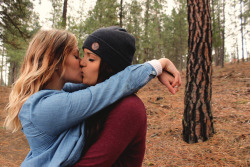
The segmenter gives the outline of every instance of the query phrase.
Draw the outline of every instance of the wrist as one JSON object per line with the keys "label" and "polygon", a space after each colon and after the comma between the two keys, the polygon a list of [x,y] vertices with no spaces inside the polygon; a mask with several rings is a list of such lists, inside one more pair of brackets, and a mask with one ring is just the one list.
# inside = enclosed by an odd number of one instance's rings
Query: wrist
{"label": "wrist", "polygon": [[152,67],[153,65],[153,67],[155,70],[157,74],[157,76],[161,75],[162,74],[162,70],[163,68],[162,63],[158,60],[153,60],[146,62],[149,63]]}
{"label": "wrist", "polygon": [[163,58],[159,59],[160,64],[161,62],[162,69],[165,69],[167,72],[168,68],[169,64],[170,64],[170,60],[166,58]]}

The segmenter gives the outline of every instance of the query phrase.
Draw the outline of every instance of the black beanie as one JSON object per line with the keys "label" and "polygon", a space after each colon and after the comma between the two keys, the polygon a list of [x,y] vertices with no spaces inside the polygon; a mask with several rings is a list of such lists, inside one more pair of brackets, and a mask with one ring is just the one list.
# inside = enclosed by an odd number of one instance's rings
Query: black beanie
{"label": "black beanie", "polygon": [[117,26],[110,26],[112,27],[102,28],[98,29],[88,36],[84,43],[82,48],[84,49],[84,48],[88,49],[96,54],[101,57],[102,61],[103,60],[116,70],[120,71],[124,69],[128,66],[131,65],[136,48],[135,47],[135,40],[134,36],[130,34],[124,29]]}

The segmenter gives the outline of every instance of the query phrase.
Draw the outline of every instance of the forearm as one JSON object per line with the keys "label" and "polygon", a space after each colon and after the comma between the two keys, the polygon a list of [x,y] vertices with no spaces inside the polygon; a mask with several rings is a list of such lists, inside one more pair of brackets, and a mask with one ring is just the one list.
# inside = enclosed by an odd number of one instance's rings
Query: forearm
{"label": "forearm", "polygon": [[84,89],[88,87],[89,86],[79,83],[78,84],[72,83],[66,83],[63,88],[64,91],[67,92],[72,92]]}
{"label": "forearm", "polygon": [[[157,71],[150,65],[147,63],[145,64],[131,66],[127,68],[123,71],[113,76],[109,79],[95,86],[89,87],[83,90],[77,91],[71,93],[67,93],[62,91],[58,91],[58,93],[51,96],[49,95],[42,95],[41,100],[37,100],[37,104],[34,104],[34,112],[32,116],[32,121],[37,127],[51,135],[55,135],[82,122],[88,117],[99,111],[107,106],[124,97],[135,92],[149,82],[153,78],[161,72]],[[50,128],[53,126],[55,128]],[[43,121],[46,120],[46,123]]]}

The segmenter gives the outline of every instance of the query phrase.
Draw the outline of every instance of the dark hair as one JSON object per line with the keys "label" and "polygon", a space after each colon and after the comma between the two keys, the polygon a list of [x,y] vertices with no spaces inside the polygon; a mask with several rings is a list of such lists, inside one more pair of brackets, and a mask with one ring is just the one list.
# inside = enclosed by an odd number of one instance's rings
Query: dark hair
{"label": "dark hair", "polygon": [[98,78],[97,83],[99,83],[105,81],[105,80],[110,78],[112,76],[119,72],[120,71],[115,70],[107,63],[102,59],[101,58],[101,62],[100,65]]}
{"label": "dark hair", "polygon": [[[99,112],[93,115],[86,120],[85,125],[85,143],[82,154],[84,155],[91,146],[92,145],[97,141],[102,131],[107,118],[110,112],[114,107],[116,103],[114,104],[109,106],[103,109]],[[115,70],[107,63],[105,61],[101,60],[99,71],[99,73],[97,83],[99,83],[104,81],[109,78],[115,74],[119,72],[120,71]]]}

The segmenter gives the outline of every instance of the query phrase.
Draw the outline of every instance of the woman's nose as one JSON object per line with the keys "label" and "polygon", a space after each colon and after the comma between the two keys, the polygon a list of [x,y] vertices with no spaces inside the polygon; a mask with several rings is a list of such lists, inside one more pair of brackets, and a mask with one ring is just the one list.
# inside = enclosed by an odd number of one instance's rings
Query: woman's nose
{"label": "woman's nose", "polygon": [[83,57],[80,61],[80,65],[81,67],[85,67],[86,65],[86,61],[85,63],[84,59]]}

